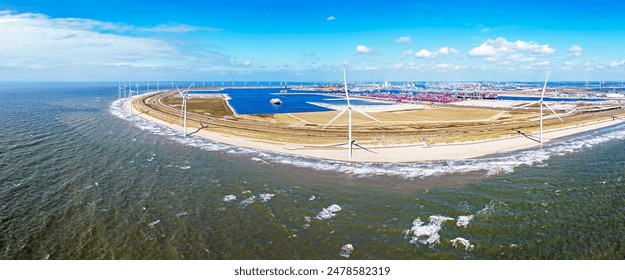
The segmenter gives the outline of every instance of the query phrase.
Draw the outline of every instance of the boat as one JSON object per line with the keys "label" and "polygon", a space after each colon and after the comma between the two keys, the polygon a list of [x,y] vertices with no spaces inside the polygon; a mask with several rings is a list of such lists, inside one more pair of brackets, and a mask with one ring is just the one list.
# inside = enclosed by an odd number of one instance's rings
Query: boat
{"label": "boat", "polygon": [[282,102],[280,98],[272,98],[272,100],[271,98],[269,102],[272,104],[277,105],[283,104],[282,103]]}

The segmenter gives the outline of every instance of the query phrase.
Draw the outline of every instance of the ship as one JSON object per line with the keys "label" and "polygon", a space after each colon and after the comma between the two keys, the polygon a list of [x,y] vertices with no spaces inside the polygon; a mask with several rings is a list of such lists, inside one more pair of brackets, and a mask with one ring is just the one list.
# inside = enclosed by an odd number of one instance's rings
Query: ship
{"label": "ship", "polygon": [[272,100],[271,98],[269,102],[272,104],[277,105],[283,104],[282,103],[282,102],[280,98],[272,98]]}

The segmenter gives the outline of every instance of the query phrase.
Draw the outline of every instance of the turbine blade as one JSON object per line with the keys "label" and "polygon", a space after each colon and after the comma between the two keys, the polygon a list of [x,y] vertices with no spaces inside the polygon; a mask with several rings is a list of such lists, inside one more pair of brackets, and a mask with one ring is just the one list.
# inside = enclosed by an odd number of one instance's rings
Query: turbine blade
{"label": "turbine blade", "polygon": [[541,101],[543,100],[544,94],[546,90],[546,87],[549,75],[549,71],[548,70],[544,85],[542,90]]}
{"label": "turbine blade", "polygon": [[180,90],[176,84],[176,88],[180,95],[184,95],[183,94]]}
{"label": "turbine blade", "polygon": [[190,89],[194,84],[195,83],[191,83],[188,88],[185,92],[185,93],[189,91]]}
{"label": "turbine blade", "polygon": [[344,79],[344,89],[346,97],[347,102],[347,106],[349,107],[351,106],[349,97],[347,85],[346,80],[346,69],[344,65],[343,69]]}
{"label": "turbine blade", "polygon": [[361,110],[355,107],[352,107],[352,109],[353,109],[364,115],[369,118],[377,122],[381,123],[382,122],[373,117]]}
{"label": "turbine blade", "polygon": [[183,124],[183,120],[184,104],[184,100],[183,98],[183,103],[181,105],[180,115],[180,119],[179,120],[181,126]]}
{"label": "turbine blade", "polygon": [[551,110],[551,111],[557,118],[561,120],[561,122],[564,122],[556,112],[546,103],[543,104],[550,110]]}
{"label": "turbine blade", "polygon": [[520,106],[521,107],[528,107],[536,104],[540,102],[540,99],[539,101],[533,102]]}
{"label": "turbine blade", "polygon": [[348,108],[345,108],[324,126],[322,129],[324,129],[337,119],[343,114],[347,111]]}

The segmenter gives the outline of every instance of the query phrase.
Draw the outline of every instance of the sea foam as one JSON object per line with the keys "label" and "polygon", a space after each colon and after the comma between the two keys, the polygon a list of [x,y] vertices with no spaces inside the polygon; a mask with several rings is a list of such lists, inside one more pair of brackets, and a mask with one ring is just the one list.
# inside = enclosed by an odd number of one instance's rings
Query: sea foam
{"label": "sea foam", "polygon": [[433,215],[429,217],[429,223],[425,224],[419,217],[413,221],[412,226],[406,233],[406,237],[410,237],[410,243],[417,245],[421,244],[426,245],[432,246],[440,243],[440,235],[439,233],[442,229],[442,224],[447,221],[451,221],[455,219],[447,217],[441,216]]}
{"label": "sea foam", "polygon": [[236,200],[238,198],[234,195],[230,194],[231,195],[227,195],[223,197],[223,201],[225,202],[228,202]]}
{"label": "sea foam", "polygon": [[342,209],[339,205],[335,204],[333,204],[326,208],[323,208],[317,215],[315,218],[321,220],[326,220],[330,219],[335,216],[337,212],[341,211]]}
{"label": "sea foam", "polygon": [[353,244],[347,244],[342,247],[340,252],[339,255],[345,258],[349,258],[350,257],[352,252],[354,249],[352,245]]}
{"label": "sea foam", "polygon": [[263,193],[259,194],[259,197],[263,203],[265,203],[275,196],[275,194],[266,193]]}
{"label": "sea foam", "polygon": [[464,216],[460,215],[462,216],[458,216],[456,224],[459,228],[460,227],[466,228],[473,219],[475,217],[472,215]]}
{"label": "sea foam", "polygon": [[463,247],[465,251],[471,251],[473,250],[475,246],[469,242],[470,241],[461,237],[458,237],[450,241],[455,248]]}

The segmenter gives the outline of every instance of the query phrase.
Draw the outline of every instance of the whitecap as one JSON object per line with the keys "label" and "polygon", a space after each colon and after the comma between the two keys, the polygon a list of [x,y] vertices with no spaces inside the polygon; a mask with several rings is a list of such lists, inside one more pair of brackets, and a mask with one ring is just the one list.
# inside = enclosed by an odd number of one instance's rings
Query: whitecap
{"label": "whitecap", "polygon": [[478,217],[488,217],[492,215],[494,213],[501,210],[506,208],[504,207],[508,207],[506,203],[500,201],[492,200],[489,204],[485,205],[485,207],[477,212],[476,215]]}
{"label": "whitecap", "polygon": [[192,167],[190,166],[182,166],[180,167],[179,168],[179,169],[184,170],[190,169]]}
{"label": "whitecap", "polygon": [[308,229],[310,226],[310,224],[312,220],[312,218],[308,216],[306,216],[304,217],[305,223],[303,226],[303,229]]}
{"label": "whitecap", "polygon": [[468,251],[472,251],[473,250],[475,246],[469,242],[470,241],[461,237],[458,237],[450,241],[455,248],[464,247],[464,250]]}
{"label": "whitecap", "polygon": [[155,221],[154,221],[148,224],[149,227],[153,227],[159,223],[160,223],[160,219]]}
{"label": "whitecap", "polygon": [[250,197],[245,199],[240,202],[240,204],[239,204],[241,208],[245,208],[251,204],[255,202],[256,196],[252,196]]}
{"label": "whitecap", "polygon": [[271,198],[275,196],[275,194],[266,193],[263,193],[259,194],[259,197],[263,203],[265,203],[271,199]]}
{"label": "whitecap", "polygon": [[230,194],[231,195],[227,195],[223,197],[223,201],[225,202],[228,202],[236,200],[238,198],[234,195]]}
{"label": "whitecap", "polygon": [[326,208],[323,208],[317,215],[315,218],[321,220],[326,220],[330,219],[335,216],[337,212],[341,211],[342,209],[339,205],[335,204],[333,204]]}
{"label": "whitecap", "polygon": [[460,227],[466,228],[473,219],[475,217],[472,215],[465,216],[461,215],[462,216],[458,216],[456,224],[459,228]]}
{"label": "whitecap", "polygon": [[417,245],[421,244],[433,246],[435,244],[440,244],[440,235],[439,233],[442,229],[442,224],[447,221],[451,221],[455,219],[447,217],[433,215],[429,217],[429,223],[426,225],[419,217],[413,221],[412,226],[406,233],[406,237],[412,234],[411,238],[410,243]]}
{"label": "whitecap", "polygon": [[347,244],[342,247],[340,253],[339,251],[339,255],[345,258],[349,258],[350,257],[352,252],[354,248],[353,248],[352,244]]}

